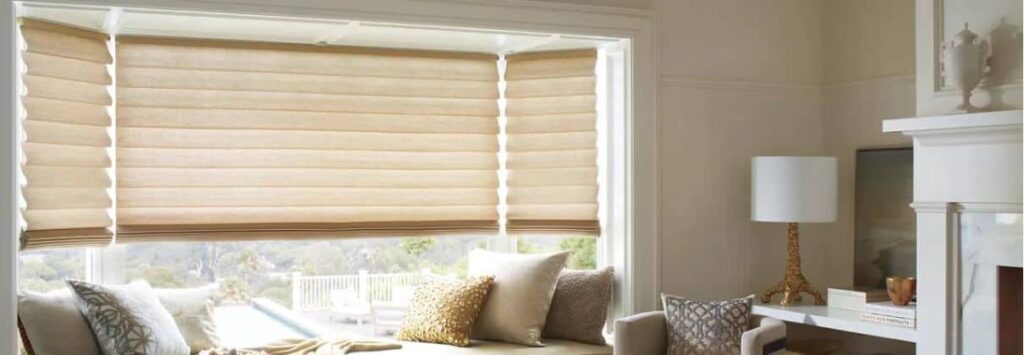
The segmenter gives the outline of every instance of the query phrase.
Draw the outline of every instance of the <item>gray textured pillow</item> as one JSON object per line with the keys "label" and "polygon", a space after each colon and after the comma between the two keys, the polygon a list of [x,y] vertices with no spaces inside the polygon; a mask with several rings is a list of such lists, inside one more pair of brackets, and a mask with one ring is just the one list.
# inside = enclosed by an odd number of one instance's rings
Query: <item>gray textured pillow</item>
{"label": "gray textured pillow", "polygon": [[179,332],[173,318],[162,305],[149,284],[143,281],[138,281],[125,285],[109,286],[77,281],[68,281],[68,285],[76,295],[78,308],[88,321],[104,355],[186,355],[190,353],[190,349]]}
{"label": "gray textured pillow", "polygon": [[68,354],[85,355],[99,355],[100,351],[90,326],[77,307],[75,296],[67,289],[46,293],[40,293],[28,291],[18,291],[18,316],[25,329],[25,336],[29,339],[34,355],[64,355]]}
{"label": "gray textured pillow", "polygon": [[544,338],[564,339],[599,345],[603,345],[607,343],[602,334],[603,329],[606,322],[607,312],[611,297],[614,278],[613,267],[607,267],[599,270],[563,270],[558,280],[543,333]]}
{"label": "gray textured pillow", "polygon": [[494,283],[476,321],[471,338],[476,339],[493,340],[533,346],[543,346],[541,336],[560,271],[564,268],[569,253],[565,252],[554,254],[517,254],[499,253],[481,250],[472,250],[469,255],[469,276],[494,275]]}
{"label": "gray textured pillow", "polygon": [[669,355],[694,354],[740,354],[742,334],[748,329],[751,319],[753,295],[744,298],[722,301],[703,302],[670,295],[662,294],[667,326]]}

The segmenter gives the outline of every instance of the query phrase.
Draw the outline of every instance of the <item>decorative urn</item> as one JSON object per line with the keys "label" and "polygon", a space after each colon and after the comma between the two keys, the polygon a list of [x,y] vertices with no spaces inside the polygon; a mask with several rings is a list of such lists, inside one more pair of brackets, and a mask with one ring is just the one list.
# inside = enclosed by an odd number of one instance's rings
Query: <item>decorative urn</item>
{"label": "decorative urn", "polygon": [[944,53],[943,68],[946,82],[955,86],[961,91],[962,103],[956,108],[958,112],[970,112],[977,111],[977,107],[971,106],[970,99],[973,89],[979,85],[987,70],[987,59],[989,55],[989,46],[987,42],[979,39],[977,35],[969,30],[966,22],[963,29],[955,35],[953,40],[948,43],[944,43],[942,47]]}

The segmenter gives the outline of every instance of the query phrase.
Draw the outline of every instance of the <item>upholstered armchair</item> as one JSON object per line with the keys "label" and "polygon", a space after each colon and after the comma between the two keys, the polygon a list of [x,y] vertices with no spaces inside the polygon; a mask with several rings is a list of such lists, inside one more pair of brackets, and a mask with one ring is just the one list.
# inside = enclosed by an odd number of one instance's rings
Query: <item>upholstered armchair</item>
{"label": "upholstered armchair", "polygon": [[[668,341],[665,314],[661,311],[655,311],[638,314],[620,319],[615,322],[614,349],[614,355],[641,355],[666,354]],[[754,316],[750,329],[742,334],[740,355],[769,355],[783,352],[786,339],[786,330],[784,322],[773,318]]]}

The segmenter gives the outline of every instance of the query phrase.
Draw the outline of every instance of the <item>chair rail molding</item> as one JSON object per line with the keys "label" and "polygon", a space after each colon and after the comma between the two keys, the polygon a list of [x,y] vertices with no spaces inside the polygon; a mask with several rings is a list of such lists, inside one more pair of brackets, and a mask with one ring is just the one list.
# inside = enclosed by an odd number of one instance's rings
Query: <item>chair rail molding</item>
{"label": "chair rail molding", "polygon": [[699,77],[676,75],[662,75],[659,81],[660,85],[667,87],[684,87],[702,89],[733,90],[738,91],[779,91],[779,90],[800,92],[812,94],[820,94],[823,86],[815,83],[813,84],[743,80],[728,78],[704,77]]}

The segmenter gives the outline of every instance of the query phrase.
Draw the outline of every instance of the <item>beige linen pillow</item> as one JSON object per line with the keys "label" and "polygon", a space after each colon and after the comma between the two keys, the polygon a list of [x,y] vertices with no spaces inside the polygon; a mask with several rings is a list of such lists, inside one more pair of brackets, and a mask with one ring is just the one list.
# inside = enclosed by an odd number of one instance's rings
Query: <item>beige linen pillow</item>
{"label": "beige linen pillow", "polygon": [[472,250],[469,255],[469,275],[473,276],[494,275],[495,281],[474,328],[472,337],[476,339],[495,340],[533,346],[543,346],[541,336],[560,271],[564,268],[569,253],[565,252],[553,254],[514,254],[498,253],[481,250]]}
{"label": "beige linen pillow", "polygon": [[606,320],[608,307],[611,299],[614,276],[613,267],[608,267],[598,270],[563,270],[558,280],[543,333],[543,338],[548,338],[572,340],[592,344],[603,345],[607,343],[602,333]]}
{"label": "beige linen pillow", "polygon": [[171,315],[186,342],[193,351],[204,349],[219,347],[220,341],[214,316],[214,300],[219,291],[219,284],[211,284],[206,286],[194,288],[166,289],[153,289],[161,303]]}
{"label": "beige linen pillow", "polygon": [[144,281],[136,281],[126,285],[102,285],[78,281],[66,281],[76,296],[76,303],[81,313],[90,324],[103,355],[188,355],[190,351],[170,314],[164,308],[148,283]]}
{"label": "beige linen pillow", "polygon": [[36,355],[64,355],[68,354],[85,355],[100,355],[100,350],[92,331],[88,323],[77,307],[75,296],[67,289],[45,293],[40,293],[29,291],[18,291],[18,314],[32,349]]}

